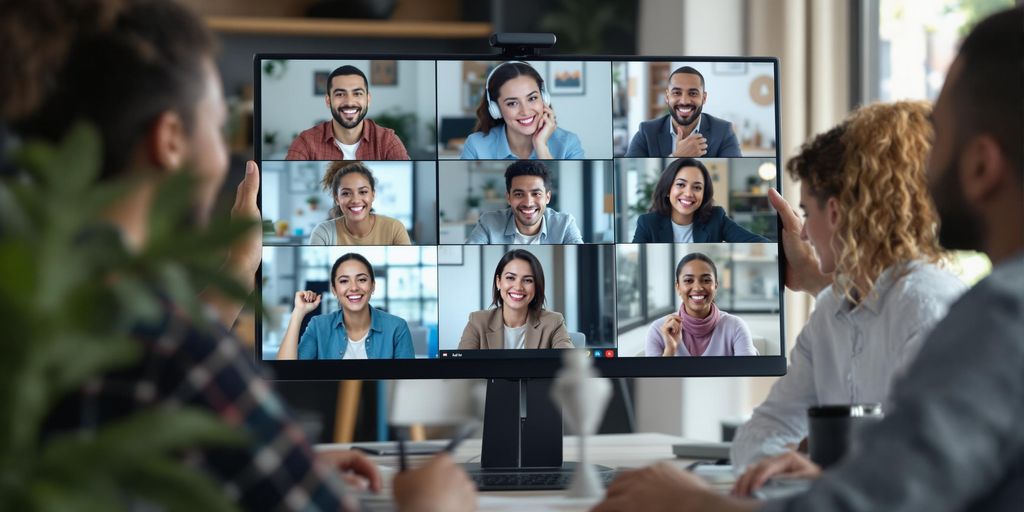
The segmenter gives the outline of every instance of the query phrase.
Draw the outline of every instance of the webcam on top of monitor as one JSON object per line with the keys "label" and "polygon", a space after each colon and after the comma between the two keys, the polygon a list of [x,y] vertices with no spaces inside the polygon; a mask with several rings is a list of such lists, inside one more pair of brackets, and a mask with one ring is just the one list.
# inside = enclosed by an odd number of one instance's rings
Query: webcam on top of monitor
{"label": "webcam on top of monitor", "polygon": [[490,46],[494,48],[499,48],[502,50],[501,57],[507,59],[519,59],[536,56],[539,49],[554,47],[557,41],[555,34],[551,33],[493,33],[489,40]]}

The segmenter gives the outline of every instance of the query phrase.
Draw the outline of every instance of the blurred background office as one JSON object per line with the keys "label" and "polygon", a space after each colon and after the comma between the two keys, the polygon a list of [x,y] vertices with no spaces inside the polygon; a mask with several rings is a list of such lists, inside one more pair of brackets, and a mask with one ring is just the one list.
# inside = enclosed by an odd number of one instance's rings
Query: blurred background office
{"label": "blurred background office", "polygon": [[[609,107],[611,97],[610,62],[584,62],[580,61],[550,62],[539,61],[530,63],[545,81],[545,85],[551,97],[551,106],[557,117],[557,127],[575,134],[579,139],[586,159],[610,159],[612,155],[610,146],[612,128]],[[476,122],[476,111],[484,94],[484,85],[489,72],[502,61],[439,61],[437,65],[438,85],[437,111],[438,121],[439,158],[458,159],[465,139],[472,132]]]}
{"label": "blurred background office", "polygon": [[283,160],[292,141],[303,131],[331,118],[331,109],[326,105],[327,77],[337,67],[350,64],[361,70],[369,82],[370,101],[366,117],[377,124],[394,130],[404,145],[412,160],[431,160],[436,157],[433,143],[435,103],[434,76],[434,61],[358,60],[266,60],[261,68],[262,106],[262,156],[268,160]]}
{"label": "blurred background office", "polygon": [[263,297],[266,314],[263,319],[262,351],[264,359],[274,359],[288,325],[296,292],[306,290],[322,294],[320,309],[308,315],[303,322],[303,329],[313,315],[333,313],[339,309],[339,304],[330,289],[330,271],[337,258],[346,253],[353,252],[363,255],[374,267],[375,289],[369,305],[402,318],[408,323],[417,358],[437,357],[438,290],[437,285],[437,247],[395,246],[375,247],[265,247],[263,254]]}
{"label": "blurred background office", "polygon": [[439,334],[442,350],[456,350],[471,312],[491,308],[495,268],[502,256],[512,248],[522,248],[532,253],[541,263],[545,278],[545,309],[563,314],[574,345],[580,347],[614,347],[614,302],[608,299],[614,295],[613,245],[551,245],[529,246],[482,245],[478,246],[442,246],[438,248],[438,278],[442,284],[439,297],[441,302]]}
{"label": "blurred background office", "polygon": [[[331,162],[323,161],[310,162],[300,161],[268,161],[263,164],[262,193],[262,207],[265,245],[306,245],[315,226],[330,219],[329,213],[335,204],[332,194],[322,188],[321,181]],[[376,179],[373,212],[399,220],[406,228],[413,244],[429,245],[437,243],[436,162],[385,161],[364,162]]]}
{"label": "blurred background office", "polygon": [[731,123],[744,157],[769,156],[774,158],[777,139],[774,114],[775,80],[773,64],[746,62],[639,62],[617,62],[612,65],[613,87],[613,121],[614,155],[619,156],[625,155],[630,141],[637,132],[641,122],[653,120],[668,114],[665,97],[669,76],[674,70],[684,65],[694,68],[703,75],[707,96],[702,112]]}
{"label": "blurred background office", "polygon": [[[442,161],[438,163],[440,181],[445,185],[438,190],[438,200],[440,220],[440,244],[463,244],[482,213],[507,209],[508,205],[504,174],[509,162],[503,161]],[[546,207],[573,215],[585,243],[611,243],[614,239],[613,204],[614,200],[612,162],[607,160],[585,160],[581,161],[548,161],[544,164],[549,170],[552,184],[551,200]]]}
{"label": "blurred background office", "polygon": [[[221,40],[222,50],[217,61],[233,111],[229,134],[233,152],[231,184],[240,181],[245,158],[252,158],[253,54],[257,52],[369,52],[490,54],[486,40],[492,32],[555,32],[559,40],[552,54],[678,55],[685,56],[775,56],[780,58],[781,129],[776,138],[784,163],[810,135],[827,130],[858,105],[883,100],[935,98],[960,41],[968,28],[986,15],[1014,4],[1014,0],[852,0],[835,2],[812,0],[555,0],[417,0],[359,1],[327,20],[308,16],[316,0],[183,0],[204,15]],[[634,383],[644,391],[636,394],[637,429],[711,440],[721,438],[720,421],[745,416],[763,399],[775,378],[639,379]],[[277,383],[292,407],[329,410],[334,407],[334,386],[330,383]],[[785,350],[790,349],[813,304],[811,296],[785,291]],[[990,267],[985,256],[960,252],[955,266],[966,282],[974,282],[987,274]],[[357,438],[381,437],[380,422],[370,413],[357,429]],[[799,188],[779,169],[788,200],[797,203]],[[234,189],[226,186],[221,203],[224,212],[231,206]],[[331,432],[331,415],[325,415],[324,433]]]}
{"label": "blurred background office", "polygon": [[[768,202],[767,190],[776,186],[777,170],[774,158],[701,158],[701,162],[707,167],[714,187],[714,204],[723,208],[730,218],[745,229],[774,241],[777,239],[777,215]],[[638,217],[649,211],[654,189],[663,171],[675,159],[663,158],[617,158],[615,162],[618,193],[615,198],[616,224],[619,242],[628,243],[632,241]]]}
{"label": "blurred background office", "polygon": [[780,312],[778,306],[779,292],[778,253],[776,244],[622,244],[616,246],[617,306],[617,328],[619,357],[643,356],[649,325],[659,318],[679,311],[681,301],[675,289],[676,265],[687,254],[698,252],[708,256],[714,261],[718,271],[718,281],[715,302],[722,311],[738,316],[746,323],[751,332],[754,346],[760,355],[779,355],[781,351]]}

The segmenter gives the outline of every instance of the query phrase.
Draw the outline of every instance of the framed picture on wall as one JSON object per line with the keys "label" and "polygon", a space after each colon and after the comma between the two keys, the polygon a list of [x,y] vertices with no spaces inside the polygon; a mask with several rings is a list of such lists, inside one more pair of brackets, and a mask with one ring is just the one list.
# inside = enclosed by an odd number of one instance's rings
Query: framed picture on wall
{"label": "framed picture on wall", "polygon": [[553,61],[548,63],[548,90],[551,95],[583,95],[585,92],[585,62],[569,62]]}
{"label": "framed picture on wall", "polygon": [[397,86],[397,61],[393,60],[376,60],[371,62],[370,79],[371,84],[375,86]]}
{"label": "framed picture on wall", "polygon": [[323,96],[327,94],[327,79],[330,74],[330,71],[324,70],[319,70],[313,72],[313,92],[314,96]]}

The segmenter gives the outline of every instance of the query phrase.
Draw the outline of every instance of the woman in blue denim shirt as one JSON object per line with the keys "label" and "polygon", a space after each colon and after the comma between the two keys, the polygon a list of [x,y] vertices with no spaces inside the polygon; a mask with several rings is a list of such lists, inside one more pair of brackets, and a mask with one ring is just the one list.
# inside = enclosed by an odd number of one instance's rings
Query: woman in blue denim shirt
{"label": "woman in blue denim shirt", "polygon": [[557,127],[556,118],[543,80],[537,71],[527,63],[519,61],[508,61],[495,67],[485,80],[485,93],[477,110],[477,124],[474,132],[467,138],[460,157],[466,159],[583,159],[584,155],[579,139],[575,134]]}
{"label": "woman in blue denim shirt", "polygon": [[278,360],[301,359],[387,359],[415,357],[409,328],[405,320],[370,306],[369,301],[375,289],[375,279],[371,264],[361,254],[347,253],[337,259],[331,270],[331,290],[339,302],[339,310],[329,314],[314,316],[301,336],[299,332],[304,316],[320,308],[321,296],[311,291],[300,291],[295,294],[294,308],[283,340],[277,356]]}

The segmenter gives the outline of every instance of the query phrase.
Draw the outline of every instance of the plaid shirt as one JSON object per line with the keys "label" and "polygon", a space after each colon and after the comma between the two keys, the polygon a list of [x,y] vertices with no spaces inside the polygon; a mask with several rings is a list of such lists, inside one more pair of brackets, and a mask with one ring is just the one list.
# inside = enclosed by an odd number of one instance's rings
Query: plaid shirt
{"label": "plaid shirt", "polygon": [[[304,131],[293,141],[286,155],[286,160],[302,160],[331,161],[344,159],[343,153],[336,143],[332,128],[332,121],[328,120]],[[398,160],[410,160],[407,150],[396,134],[394,130],[380,126],[368,119],[363,119],[363,131],[355,157],[359,160],[369,161]]]}
{"label": "plaid shirt", "polygon": [[146,408],[186,406],[210,411],[226,423],[244,430],[250,439],[248,446],[198,449],[188,454],[187,460],[206,471],[241,508],[248,511],[295,510],[314,512],[359,509],[358,502],[346,490],[332,469],[315,461],[315,456],[302,431],[288,416],[280,400],[260,376],[251,356],[238,341],[222,331],[215,336],[196,328],[176,315],[169,314],[162,324],[137,330],[136,337],[144,348],[142,359],[132,367],[102,376],[62,402],[48,420],[46,430],[50,433],[64,430],[90,428]]}

